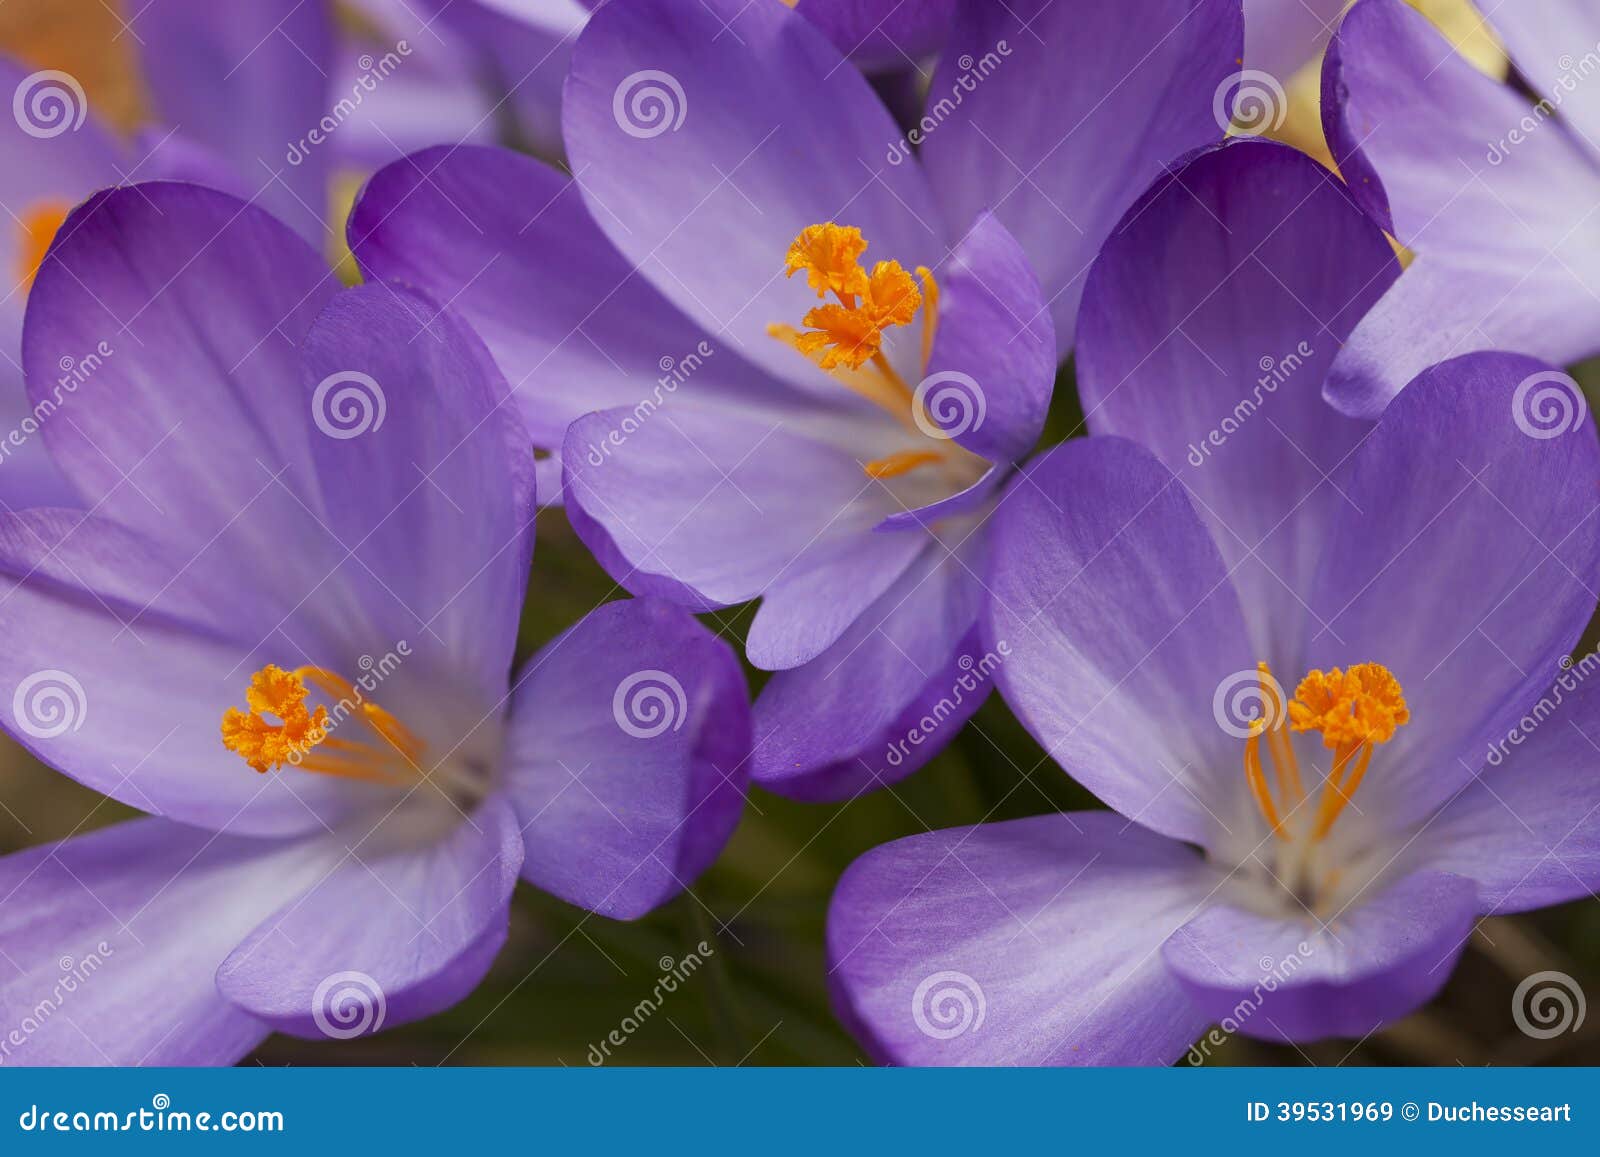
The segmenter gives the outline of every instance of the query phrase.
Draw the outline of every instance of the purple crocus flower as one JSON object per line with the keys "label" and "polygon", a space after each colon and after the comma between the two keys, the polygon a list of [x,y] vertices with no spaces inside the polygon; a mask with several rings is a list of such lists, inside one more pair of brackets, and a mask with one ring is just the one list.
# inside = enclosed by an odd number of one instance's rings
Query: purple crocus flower
{"label": "purple crocus flower", "polygon": [[1006,699],[1053,759],[1115,810],[1044,816],[919,835],[871,851],[845,873],[831,905],[828,934],[832,986],[842,1015],[874,1057],[899,1063],[1151,1064],[1175,1061],[1210,1023],[1280,1041],[1364,1035],[1421,1005],[1442,985],[1480,915],[1530,909],[1587,894],[1600,882],[1599,706],[1588,660],[1560,674],[1595,605],[1600,559],[1600,445],[1588,421],[1553,430],[1530,422],[1520,383],[1555,375],[1527,356],[1479,352],[1424,371],[1373,424],[1331,413],[1318,394],[1333,353],[1398,272],[1385,238],[1321,166],[1284,146],[1250,141],[1202,154],[1152,190],[1111,239],[1091,275],[1080,325],[1080,378],[1094,435],[1051,449],[1013,487],[998,515],[987,632],[1011,651],[997,677]]}
{"label": "purple crocus flower", "polygon": [[950,739],[987,691],[987,665],[974,653],[990,507],[1001,485],[1038,439],[1061,346],[1070,345],[1084,270],[1118,216],[1170,157],[1222,135],[1211,105],[1219,80],[1236,67],[1242,26],[1237,2],[1141,2],[1109,8],[1040,3],[959,5],[916,150],[834,44],[779,4],[612,0],[579,37],[565,98],[566,143],[576,182],[508,153],[474,149],[430,150],[377,174],[351,214],[351,247],[368,273],[420,285],[470,318],[523,401],[536,444],[561,451],[570,518],[600,559],[634,592],[659,594],[702,609],[762,599],[746,643],[751,662],[776,673],[758,698],[755,779],[798,799],[839,798],[908,775]]}
{"label": "purple crocus flower", "polygon": [[[273,216],[217,191],[161,182],[103,192],[73,214],[40,272],[30,301],[23,347],[32,388],[47,388],[59,357],[109,336],[117,349],[41,432],[89,512],[37,510],[0,517],[0,689],[4,727],[46,763],[152,816],[0,859],[0,1008],[19,1031],[0,1044],[6,1063],[220,1064],[240,1058],[269,1031],[344,1037],[433,1013],[469,992],[502,946],[517,877],[607,917],[633,918],[674,895],[716,856],[741,811],[750,709],[735,656],[682,610],[650,601],[607,604],[570,629],[507,680],[533,540],[533,467],[526,434],[483,347],[465,326],[412,292],[377,283],[340,293],[320,257]],[[55,1015],[31,1015],[47,993]]]}
{"label": "purple crocus flower", "polygon": [[1286,81],[1302,66],[1315,59],[1325,46],[1348,0],[1245,0],[1245,62],[1250,69],[1262,71],[1280,81]]}
{"label": "purple crocus flower", "polygon": [[1345,18],[1324,62],[1325,132],[1335,158],[1363,206],[1416,255],[1403,277],[1353,334],[1328,383],[1329,399],[1347,413],[1372,417],[1421,369],[1447,357],[1477,349],[1515,348],[1564,365],[1600,352],[1600,239],[1593,210],[1600,197],[1596,135],[1600,127],[1600,96],[1577,69],[1600,37],[1600,15],[1586,5],[1547,0],[1491,5],[1484,12],[1522,75],[1542,99],[1538,106],[1472,67],[1418,14],[1398,0],[1360,0]]}

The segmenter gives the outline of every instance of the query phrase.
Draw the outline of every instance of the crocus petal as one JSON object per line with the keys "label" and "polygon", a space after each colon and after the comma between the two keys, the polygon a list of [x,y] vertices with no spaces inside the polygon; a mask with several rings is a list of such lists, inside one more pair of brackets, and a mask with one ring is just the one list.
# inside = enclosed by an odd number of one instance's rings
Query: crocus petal
{"label": "crocus petal", "polygon": [[568,423],[588,412],[639,403],[645,416],[675,395],[721,394],[747,401],[780,397],[784,389],[684,316],[629,265],[595,224],[574,183],[544,164],[506,150],[477,147],[428,149],[390,164],[369,181],[353,211],[348,231],[352,250],[369,277],[389,278],[419,287],[461,315],[480,333],[517,395],[530,433],[541,448],[559,448]]}
{"label": "crocus petal", "polygon": [[1171,159],[1221,138],[1226,127],[1212,111],[1216,92],[1237,69],[1244,48],[1240,0],[1137,0],[1115,4],[1066,5],[1047,0],[961,6],[929,95],[921,154],[948,222],[966,222],[990,208],[1023,246],[1043,285],[1063,353],[1072,347],[1083,277],[1115,223]]}
{"label": "crocus petal", "polygon": [[477,984],[506,937],[510,896],[522,861],[523,846],[515,815],[504,800],[491,798],[454,826],[453,832],[423,849],[384,848],[382,832],[357,839],[299,895],[260,922],[223,961],[216,975],[217,988],[228,1001],[281,1031],[298,1036],[347,1038],[429,1015],[458,1001]]}
{"label": "crocus petal", "polygon": [[1253,694],[1257,666],[1240,605],[1216,547],[1176,478],[1145,449],[1119,438],[1097,437],[1066,442],[1038,459],[1008,492],[996,517],[988,613],[988,637],[1010,649],[996,676],[1003,695],[1027,728],[1063,768],[1121,813],[1170,837],[1203,843],[1220,838],[1238,818],[1214,812],[1217,802],[1245,796],[1238,784],[1246,723],[1223,709],[1237,694]]}
{"label": "crocus petal", "polygon": [[[783,418],[742,417],[708,410],[663,410],[638,423],[630,408],[588,415],[570,426],[564,451],[567,498],[605,531],[632,567],[686,584],[712,602],[731,604],[757,597],[778,577],[805,569],[807,553],[824,553],[835,540],[865,533],[897,506],[889,495],[862,472],[860,461],[846,450],[790,427]],[[618,431],[627,431],[611,452],[602,453]]]}
{"label": "crocus petal", "polygon": [[914,531],[900,533],[923,543],[919,555],[830,648],[804,666],[776,673],[757,698],[753,777],[762,787],[788,797],[811,801],[843,799],[899,781],[944,748],[987,695],[994,659],[981,660],[974,642],[984,592],[980,579],[989,534],[981,528],[946,542]]}
{"label": "crocus petal", "polygon": [[328,8],[296,0],[268,0],[241,8],[199,0],[150,0],[132,14],[133,36],[139,45],[144,70],[162,120],[226,158],[260,203],[319,247],[325,245],[328,202],[326,149],[304,143],[303,138],[328,116],[333,28]]}
{"label": "crocus petal", "polygon": [[794,10],[819,28],[840,52],[866,69],[908,67],[938,51],[948,33],[957,0],[923,0],[919,3],[906,3],[902,0],[796,0]]}
{"label": "crocus petal", "polygon": [[1208,907],[1167,941],[1161,956],[1196,1004],[1211,1020],[1235,1022],[1238,1032],[1264,1039],[1307,1041],[1328,1037],[1363,1038],[1428,1001],[1446,981],[1477,919],[1477,892],[1470,880],[1440,872],[1417,872],[1350,906],[1320,927],[1306,919],[1283,920],[1223,904]]}
{"label": "crocus petal", "polygon": [[1535,909],[1585,897],[1600,889],[1600,826],[1593,821],[1600,810],[1600,777],[1594,773],[1600,749],[1600,688],[1582,681],[1593,675],[1597,661],[1591,653],[1562,675],[1489,750],[1481,775],[1427,824],[1418,840],[1429,866],[1474,880],[1478,884],[1481,911],[1498,914]]}
{"label": "crocus petal", "polygon": [[1157,183],[1108,242],[1090,276],[1079,323],[1078,381],[1091,430],[1131,437],[1155,452],[1191,493],[1229,565],[1263,656],[1290,663],[1282,648],[1302,612],[1300,602],[1320,555],[1305,544],[1320,539],[1342,498],[1329,479],[1369,427],[1332,413],[1320,395],[1327,368],[1351,329],[1399,272],[1387,241],[1325,168],[1293,149],[1266,141],[1243,141],[1203,154]]}
{"label": "crocus petal", "polygon": [[733,650],[681,609],[649,599],[611,603],[599,608],[535,656],[519,676],[513,699],[507,753],[508,790],[527,842],[524,878],[561,898],[613,918],[631,919],[643,915],[689,886],[719,854],[737,823],[743,807],[750,740],[749,700]]}
{"label": "crocus petal", "polygon": [[308,845],[222,836],[159,819],[142,819],[0,858],[0,1009],[13,1032],[6,1055],[7,1064],[155,1066],[232,1064],[266,1036],[269,1027],[228,1003],[215,989],[215,969],[253,925],[314,878],[321,867]]}
{"label": "crocus petal", "polygon": [[320,489],[329,494],[328,529],[354,556],[339,572],[359,590],[358,600],[384,639],[431,639],[460,678],[474,678],[479,693],[492,703],[505,689],[533,545],[534,463],[530,442],[503,381],[479,339],[455,317],[414,292],[376,282],[338,295],[319,317],[306,339],[308,406],[321,436],[312,447]]}
{"label": "crocus petal", "polygon": [[631,264],[702,326],[731,340],[742,355],[780,376],[833,396],[839,385],[766,331],[771,323],[797,324],[818,299],[802,278],[782,277],[787,248],[805,227],[830,220],[858,227],[870,245],[865,261],[896,260],[904,267],[933,266],[944,253],[943,228],[920,168],[878,159],[900,132],[866,81],[814,27],[779,4],[713,0],[686,6],[673,0],[639,0],[598,10],[578,40],[564,98],[563,121],[574,172],[598,223]]}
{"label": "crocus petal", "polygon": [[1484,348],[1521,348],[1559,364],[1574,361],[1600,348],[1593,337],[1600,322],[1600,268],[1589,255],[1600,245],[1600,225],[1592,213],[1596,172],[1594,154],[1559,121],[1535,117],[1524,99],[1460,59],[1426,19],[1399,0],[1361,0],[1345,19],[1325,58],[1323,109],[1327,139],[1353,193],[1382,225],[1420,255],[1386,300],[1356,329],[1331,371],[1327,396],[1348,413],[1373,416],[1419,371],[1450,356]]}
{"label": "crocus petal", "polygon": [[1038,281],[1016,241],[991,213],[981,214],[938,273],[938,324],[924,379],[917,392],[931,429],[992,462],[1017,462],[1032,449],[1044,424],[1053,388],[1057,358],[1054,329]]}
{"label": "crocus petal", "polygon": [[1600,523],[1595,495],[1600,482],[1600,447],[1575,383],[1540,362],[1518,355],[1481,353],[1426,370],[1399,395],[1355,455],[1340,487],[1346,499],[1320,551],[1325,564],[1308,600],[1306,665],[1325,668],[1360,662],[1382,662],[1399,679],[1413,720],[1376,754],[1359,807],[1398,827],[1428,815],[1480,769],[1485,753],[1548,686],[1558,660],[1576,643],[1595,606],[1594,576],[1600,573]]}
{"label": "crocus petal", "polygon": [[1590,0],[1526,0],[1522,3],[1488,6],[1483,17],[1504,43],[1520,74],[1541,98],[1549,99],[1559,112],[1594,149],[1600,148],[1600,99],[1585,82],[1586,77],[1574,70],[1573,61],[1594,50],[1600,31],[1600,12]]}
{"label": "crocus petal", "polygon": [[[293,386],[302,373],[295,347],[336,285],[316,254],[270,214],[220,193],[190,185],[155,183],[101,193],[74,212],[40,270],[30,299],[23,351],[33,405],[57,410],[39,432],[59,465],[97,513],[164,542],[182,545],[197,567],[227,582],[249,580],[260,593],[268,627],[304,597],[338,554],[307,513],[322,505],[315,492],[290,492],[306,471],[281,479],[287,465],[308,463],[312,426],[307,396]],[[63,400],[55,396],[62,363],[94,354],[97,364]]]}
{"label": "crocus petal", "polygon": [[1045,816],[913,836],[878,848],[857,860],[843,876],[830,905],[827,932],[830,987],[841,1016],[876,1060],[914,1065],[1164,1065],[1176,1060],[1207,1023],[1161,964],[1158,948],[1193,913],[1213,886],[1209,874],[1195,853],[1112,814],[1102,812]]}

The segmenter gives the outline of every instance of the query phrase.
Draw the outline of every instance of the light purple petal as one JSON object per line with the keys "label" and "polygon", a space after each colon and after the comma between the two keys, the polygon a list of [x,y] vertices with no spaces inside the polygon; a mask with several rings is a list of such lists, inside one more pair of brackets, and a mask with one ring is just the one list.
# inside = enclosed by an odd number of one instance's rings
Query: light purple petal
{"label": "light purple petal", "polygon": [[312,879],[319,865],[308,845],[223,836],[157,819],[142,819],[0,858],[0,1010],[8,1030],[6,1064],[97,1066],[225,1065],[239,1060],[268,1033],[268,1026],[228,1004],[215,989],[214,970],[252,926]]}
{"label": "light purple petal", "polygon": [[531,445],[500,375],[477,337],[451,314],[411,291],[376,282],[338,295],[323,311],[306,339],[305,405],[317,431],[312,449],[319,489],[330,496],[327,530],[354,555],[340,569],[382,638],[430,641],[459,679],[471,680],[488,703],[504,692],[533,546],[534,466]]}
{"label": "light purple petal", "polygon": [[875,1060],[902,1065],[1166,1065],[1177,1059],[1207,1024],[1163,966],[1157,949],[1193,913],[1213,886],[1201,860],[1190,851],[1107,812],[1045,816],[913,836],[869,851],[845,873],[830,905],[827,934],[830,985],[841,1016]]}
{"label": "light purple petal", "polygon": [[332,119],[332,20],[326,6],[295,0],[266,0],[241,7],[216,4],[210,0],[149,0],[132,13],[132,36],[138,44],[145,76],[161,120],[225,157],[257,201],[321,249],[327,241],[329,159],[327,145],[307,145],[304,138],[326,118]]}
{"label": "light purple petal", "polygon": [[[1402,685],[1412,721],[1377,753],[1359,806],[1397,827],[1428,815],[1478,772],[1486,751],[1547,687],[1557,660],[1576,643],[1596,604],[1595,576],[1600,573],[1600,445],[1571,380],[1539,362],[1518,355],[1482,353],[1456,359],[1425,372],[1399,395],[1353,458],[1350,473],[1340,480],[1342,506],[1320,550],[1324,565],[1308,602],[1306,665],[1324,668],[1374,661],[1389,667]],[[1565,404],[1561,422],[1547,421]]]}
{"label": "light purple petal", "polygon": [[538,161],[504,150],[475,147],[433,148],[392,163],[370,179],[355,207],[348,230],[351,246],[367,276],[398,280],[422,289],[468,320],[484,339],[518,398],[530,432],[541,447],[558,449],[568,424],[587,412],[639,404],[644,415],[676,399],[709,393],[750,402],[783,397],[786,390],[686,317],[637,274],[595,224],[572,182]]}
{"label": "light purple petal", "polygon": [[1305,597],[1329,520],[1343,501],[1328,476],[1338,470],[1369,427],[1334,413],[1320,396],[1327,369],[1351,329],[1399,272],[1387,241],[1326,169],[1298,151],[1266,141],[1241,141],[1201,155],[1155,186],[1113,234],[1090,276],[1079,323],[1078,382],[1090,429],[1134,439],[1156,453],[1189,491],[1233,574],[1261,657],[1288,663]]}
{"label": "light purple petal", "polygon": [[981,214],[938,273],[938,324],[924,379],[919,388],[929,425],[990,462],[1020,461],[1037,442],[1052,396],[1057,356],[1054,329],[1037,280],[1018,244],[992,214]]}
{"label": "light purple petal", "polygon": [[[336,287],[320,258],[275,218],[223,194],[191,185],[156,183],[104,192],[74,212],[40,271],[30,301],[23,351],[32,402],[53,411],[39,432],[59,465],[97,513],[175,547],[201,571],[231,584],[245,575],[261,599],[260,619],[269,627],[296,606],[342,553],[315,523],[321,501],[303,471],[315,432],[307,396],[294,386],[302,375],[295,346]],[[69,360],[81,368],[72,390],[57,390],[60,367]]]}
{"label": "light purple petal", "polygon": [[216,976],[217,988],[228,1001],[284,1032],[311,1039],[355,1036],[430,1015],[455,1003],[475,987],[506,937],[510,896],[522,861],[522,842],[515,815],[503,799],[491,798],[465,818],[450,817],[455,829],[427,847],[386,847],[386,831],[359,833],[349,843],[329,838],[338,852],[298,896],[262,920],[222,962]]}
{"label": "light purple petal", "polygon": [[834,542],[865,534],[897,506],[891,494],[863,474],[860,459],[835,444],[808,436],[803,425],[781,417],[738,416],[707,409],[662,410],[638,422],[630,409],[588,415],[570,426],[565,447],[566,497],[608,534],[630,566],[686,584],[710,601],[728,605],[754,598],[782,576],[802,573],[813,556],[826,560]]}
{"label": "light purple petal", "polygon": [[1168,836],[1200,843],[1215,842],[1236,819],[1218,812],[1218,801],[1239,799],[1243,734],[1237,721],[1214,705],[1255,686],[1256,660],[1240,605],[1216,547],[1176,478],[1143,448],[1119,438],[1097,437],[1066,442],[1039,458],[1013,485],[996,516],[987,629],[993,647],[1005,643],[1010,653],[995,675],[1003,696],[1055,762],[1122,814]]}
{"label": "light purple petal", "polygon": [[540,652],[520,674],[512,705],[507,757],[508,789],[527,843],[524,878],[564,899],[610,917],[629,919],[643,915],[688,887],[718,857],[743,809],[750,739],[749,696],[734,651],[681,609],[650,600],[614,602],[599,608]]}
{"label": "light purple petal", "polygon": [[901,533],[922,543],[920,554],[830,648],[803,666],[776,673],[756,699],[753,777],[764,789],[807,801],[843,799],[899,781],[944,748],[989,693],[994,662],[973,645],[984,593],[980,579],[990,535],[958,523],[944,540],[915,531]]}
{"label": "light purple petal", "polygon": [[[802,277],[783,277],[786,249],[806,226],[831,221],[859,227],[869,243],[865,261],[896,260],[907,269],[935,265],[945,252],[945,232],[919,165],[891,165],[884,153],[899,131],[863,77],[806,21],[777,3],[714,0],[686,5],[670,0],[611,4],[596,13],[578,40],[564,101],[565,136],[575,175],[598,223],[628,260],[688,315],[767,371],[833,398],[839,385],[766,331],[771,323],[797,324],[817,299]],[[917,336],[895,334],[890,360],[907,364]]]}
{"label": "light purple petal", "polygon": [[1279,919],[1223,904],[1209,907],[1177,932],[1165,945],[1161,955],[1194,1002],[1208,1017],[1251,1037],[1297,1041],[1342,1037],[1361,1039],[1422,1005],[1444,985],[1477,920],[1477,892],[1470,881],[1440,872],[1418,872],[1347,908],[1323,926],[1307,918]]}
{"label": "light purple petal", "polygon": [[1429,822],[1418,842],[1428,865],[1477,882],[1482,912],[1509,913],[1549,906],[1588,896],[1600,888],[1600,774],[1600,719],[1596,718],[1597,686],[1583,681],[1594,675],[1595,657],[1586,654],[1572,669],[1563,671],[1544,694],[1488,750],[1481,775]]}
{"label": "light purple petal", "polygon": [[793,5],[796,12],[818,27],[842,54],[867,69],[909,67],[939,51],[947,35],[957,0],[921,0],[909,4],[903,0],[799,0]]}
{"label": "light purple petal", "polygon": [[1062,352],[1073,347],[1083,276],[1119,218],[1166,165],[1189,150],[1220,140],[1225,128],[1212,111],[1216,90],[1239,66],[1244,38],[1239,0],[1135,0],[1114,4],[1064,4],[1049,0],[962,4],[929,96],[924,118],[922,156],[948,222],[963,223],[990,209],[1018,240],[1042,282]]}
{"label": "light purple petal", "polygon": [[1593,92],[1580,63],[1587,54],[1594,52],[1600,33],[1600,9],[1590,0],[1523,0],[1519,3],[1485,6],[1484,19],[1503,43],[1517,70],[1538,96],[1548,100],[1595,152],[1600,152],[1600,96]]}
{"label": "light purple petal", "polygon": [[1497,348],[1524,350],[1559,364],[1577,360],[1600,348],[1594,336],[1600,323],[1600,266],[1587,256],[1600,248],[1600,222],[1593,213],[1600,177],[1595,155],[1558,120],[1540,116],[1513,90],[1481,74],[1455,52],[1424,17],[1399,0],[1361,0],[1346,17],[1328,51],[1323,75],[1325,131],[1335,158],[1354,194],[1375,218],[1419,255],[1393,291],[1354,332],[1331,373],[1327,395],[1346,412],[1373,417],[1406,382],[1429,365],[1471,350]]}

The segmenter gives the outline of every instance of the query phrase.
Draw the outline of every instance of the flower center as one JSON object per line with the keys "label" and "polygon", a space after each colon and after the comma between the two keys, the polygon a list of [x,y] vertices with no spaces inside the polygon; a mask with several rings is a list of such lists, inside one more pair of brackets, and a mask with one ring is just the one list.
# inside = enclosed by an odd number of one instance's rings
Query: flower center
{"label": "flower center", "polygon": [[[1368,772],[1375,748],[1388,742],[1410,717],[1400,684],[1388,668],[1376,663],[1354,664],[1347,669],[1311,670],[1301,681],[1286,708],[1266,662],[1259,664],[1261,698],[1266,707],[1245,742],[1244,771],[1251,794],[1280,848],[1285,886],[1299,895],[1309,874],[1313,850],[1327,838]],[[1315,801],[1310,806],[1289,732],[1319,732],[1324,746],[1333,752],[1331,768]],[[1337,881],[1337,868],[1313,892],[1330,890]]]}
{"label": "flower center", "polygon": [[17,250],[17,266],[15,271],[19,287],[25,292],[31,289],[35,278],[53,240],[70,211],[70,205],[57,201],[43,201],[26,208],[16,223],[20,235]]}
{"label": "flower center", "polygon": [[[254,674],[246,691],[247,711],[229,707],[221,718],[222,743],[260,774],[287,764],[304,771],[395,787],[410,787],[426,776],[419,762],[426,746],[392,714],[370,701],[347,680],[323,668],[303,667],[290,671],[269,664]],[[332,713],[325,705],[307,706],[313,686],[334,704]],[[347,720],[354,721],[359,738],[332,734]]]}
{"label": "flower center", "polygon": [[[868,271],[860,261],[869,244],[859,229],[830,222],[805,227],[788,248],[785,277],[804,271],[819,300],[832,294],[835,300],[808,310],[803,319],[804,331],[780,322],[768,326],[768,334],[794,347],[850,389],[887,411],[911,430],[925,434],[931,424],[916,421],[921,403],[881,350],[884,336],[889,329],[910,325],[922,314],[921,363],[925,371],[937,324],[938,287],[929,268],[917,267],[915,278],[896,261],[878,261]],[[950,441],[935,448],[900,451],[864,464],[867,475],[880,479],[897,477],[924,465],[945,462],[968,453]]]}

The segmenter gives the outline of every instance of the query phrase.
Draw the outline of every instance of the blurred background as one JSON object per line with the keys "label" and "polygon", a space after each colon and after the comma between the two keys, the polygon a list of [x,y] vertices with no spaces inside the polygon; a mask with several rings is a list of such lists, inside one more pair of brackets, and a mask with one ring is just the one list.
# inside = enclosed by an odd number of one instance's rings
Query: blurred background
{"label": "blurred background", "polygon": [[[800,805],[752,789],[743,824],[721,860],[688,893],[644,920],[621,925],[522,887],[513,906],[510,939],[483,985],[462,1004],[432,1019],[353,1042],[309,1042],[275,1035],[246,1064],[642,1065],[855,1064],[868,1062],[830,1013],[823,945],[826,910],[834,883],[854,858],[878,844],[922,831],[1100,805],[1049,760],[996,697],[992,697],[943,754],[902,784],[839,806]],[[1600,1064],[1600,1013],[1578,1030],[1540,1041],[1522,1033],[1513,1019],[1513,994],[1521,979],[1544,969],[1565,972],[1589,992],[1600,993],[1600,903],[1588,900],[1530,915],[1482,921],[1444,992],[1423,1011],[1365,1040],[1278,1047],[1235,1036],[1211,1050],[1204,1064],[1361,1064]],[[142,125],[148,109],[134,44],[113,0],[5,0],[0,5],[0,50],[35,68],[63,69],[81,81],[95,114],[124,133]],[[132,813],[47,769],[0,735],[0,853],[53,841],[127,818]],[[532,586],[521,626],[518,662],[595,606],[624,594],[592,561],[557,510],[541,514]],[[1504,60],[1464,3],[1418,2],[1487,71],[1504,75]],[[1315,60],[1296,74],[1284,136],[1315,155],[1322,151],[1315,106]],[[1046,443],[1084,433],[1070,364],[1061,374]],[[666,974],[693,955],[704,960],[653,1013],[635,1012]],[[751,612],[706,616],[706,623],[741,649]],[[1600,401],[1600,362],[1576,370],[1594,412]],[[366,3],[342,13],[343,26],[360,31],[372,19]],[[352,197],[362,174],[355,172],[334,196]],[[1593,648],[1600,634],[1592,623],[1578,655]]]}

